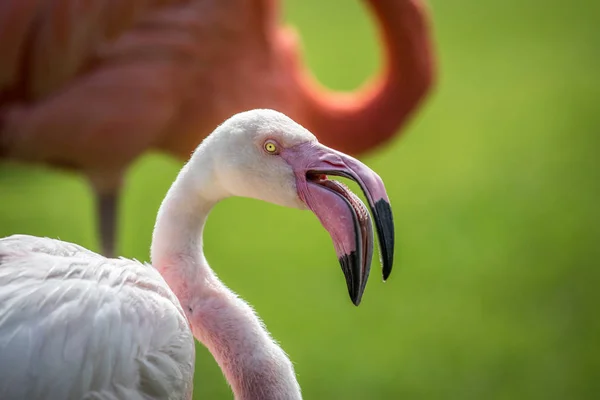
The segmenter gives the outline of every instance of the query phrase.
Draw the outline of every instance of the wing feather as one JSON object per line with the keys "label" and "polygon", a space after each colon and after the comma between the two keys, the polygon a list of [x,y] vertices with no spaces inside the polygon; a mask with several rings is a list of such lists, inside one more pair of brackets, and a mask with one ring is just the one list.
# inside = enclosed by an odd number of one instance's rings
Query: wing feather
{"label": "wing feather", "polygon": [[21,235],[0,239],[0,399],[110,399],[178,399],[187,398],[191,392],[194,357],[194,341],[186,318],[177,300],[160,275],[152,266],[125,259],[108,259],[74,244],[51,239]]}
{"label": "wing feather", "polygon": [[180,0],[4,0],[0,2],[0,53],[3,61],[0,67],[0,93],[23,82],[28,89],[30,98],[40,98],[61,87],[67,81],[80,73],[95,58],[98,47],[107,42],[111,42],[133,28],[136,22],[145,14],[169,5],[188,2]]}

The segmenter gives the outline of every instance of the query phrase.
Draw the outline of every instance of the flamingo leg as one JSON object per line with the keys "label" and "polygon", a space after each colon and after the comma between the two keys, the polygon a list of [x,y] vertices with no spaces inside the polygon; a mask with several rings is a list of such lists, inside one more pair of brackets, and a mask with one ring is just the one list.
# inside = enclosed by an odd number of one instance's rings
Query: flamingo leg
{"label": "flamingo leg", "polygon": [[118,211],[119,191],[110,193],[97,194],[97,211],[101,250],[103,256],[110,258],[113,258],[115,249]]}

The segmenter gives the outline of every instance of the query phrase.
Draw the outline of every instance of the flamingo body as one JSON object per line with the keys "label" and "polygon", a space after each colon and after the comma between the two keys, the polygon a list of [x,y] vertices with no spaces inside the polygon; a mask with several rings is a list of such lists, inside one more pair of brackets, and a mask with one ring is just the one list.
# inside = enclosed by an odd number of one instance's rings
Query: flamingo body
{"label": "flamingo body", "polygon": [[75,244],[52,239],[23,235],[14,235],[0,240],[0,398],[7,400],[29,399],[33,400],[52,399],[74,400],[85,399],[127,399],[138,400],[191,398],[195,353],[193,336],[180,303],[156,269],[132,260],[106,258]]}

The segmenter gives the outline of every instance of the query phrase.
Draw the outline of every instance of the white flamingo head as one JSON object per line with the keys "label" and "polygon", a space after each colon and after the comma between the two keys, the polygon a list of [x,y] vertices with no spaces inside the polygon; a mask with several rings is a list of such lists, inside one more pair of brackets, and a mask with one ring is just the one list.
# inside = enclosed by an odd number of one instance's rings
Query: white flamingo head
{"label": "white flamingo head", "polygon": [[198,148],[204,159],[209,159],[215,184],[214,190],[222,196],[237,196],[253,198],[288,207],[312,210],[330,234],[346,280],[351,299],[356,306],[360,303],[370,270],[374,238],[370,215],[364,203],[344,185],[326,176],[339,176],[348,178],[358,183],[365,195],[377,229],[384,280],[388,278],[392,268],[394,248],[394,228],[390,202],[381,178],[373,171],[355,158],[320,144],[314,135],[285,115],[273,110],[257,109],[236,114],[219,126]]}

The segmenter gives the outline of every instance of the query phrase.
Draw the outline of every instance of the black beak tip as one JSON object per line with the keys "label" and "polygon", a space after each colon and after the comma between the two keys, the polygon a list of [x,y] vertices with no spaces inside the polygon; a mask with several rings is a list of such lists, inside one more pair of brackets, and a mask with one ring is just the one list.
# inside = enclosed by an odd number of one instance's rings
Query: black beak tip
{"label": "black beak tip", "polygon": [[359,261],[357,253],[354,251],[340,257],[338,259],[345,277],[349,295],[352,302],[355,306],[359,306],[362,298],[359,265]]}
{"label": "black beak tip", "polygon": [[375,213],[377,214],[376,223],[380,242],[383,280],[386,281],[389,277],[391,273],[393,264],[395,235],[393,217],[390,203],[382,199],[380,199],[374,203]]}
{"label": "black beak tip", "polygon": [[391,273],[392,267],[391,269],[391,265],[388,266],[386,265],[385,264],[382,272],[383,278],[384,283],[388,279]]}

